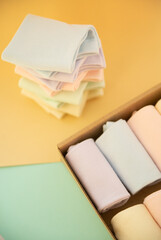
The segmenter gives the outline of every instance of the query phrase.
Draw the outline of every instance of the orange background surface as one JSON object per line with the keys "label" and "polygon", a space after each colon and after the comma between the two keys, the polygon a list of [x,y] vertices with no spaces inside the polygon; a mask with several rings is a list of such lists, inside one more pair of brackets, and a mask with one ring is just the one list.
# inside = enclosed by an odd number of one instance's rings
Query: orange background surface
{"label": "orange background surface", "polygon": [[60,159],[57,151],[56,144],[63,140],[82,128],[123,104],[161,81],[161,2],[158,0],[102,0],[81,0],[83,1],[59,0],[0,0],[0,25],[1,29],[0,48],[1,53],[13,36],[26,14],[30,13],[70,23],[83,24],[91,24],[95,26],[101,39],[107,63],[107,67],[105,71],[106,87],[104,97],[90,101],[87,105],[82,116],[78,119],[71,116],[66,116],[63,120],[58,120],[45,112],[35,103],[21,95],[17,84],[19,77],[14,72],[14,66],[8,63],[0,61],[0,148],[0,166],[54,162]]}

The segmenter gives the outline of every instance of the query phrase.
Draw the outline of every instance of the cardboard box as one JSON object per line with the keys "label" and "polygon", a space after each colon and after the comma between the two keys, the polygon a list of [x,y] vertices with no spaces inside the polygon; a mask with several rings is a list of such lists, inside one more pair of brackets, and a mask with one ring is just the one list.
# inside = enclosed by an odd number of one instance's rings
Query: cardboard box
{"label": "cardboard box", "polygon": [[136,194],[132,196],[128,202],[123,206],[115,209],[109,210],[108,212],[101,214],[99,213],[90,199],[90,198],[79,181],[66,160],[64,157],[66,155],[67,151],[67,150],[71,145],[76,144],[88,138],[90,138],[97,139],[102,133],[102,126],[107,120],[115,121],[122,118],[123,119],[128,120],[132,114],[133,111],[138,110],[144,106],[151,104],[154,105],[160,98],[161,100],[161,83],[153,88],[137,97],[126,104],[120,107],[114,111],[106,115],[102,118],[90,125],[85,128],[69,138],[58,144],[58,149],[60,153],[61,157],[61,159],[64,163],[79,186],[82,190],[88,200],[93,206],[94,210],[95,210],[102,221],[106,226],[108,231],[112,234],[113,239],[116,239],[115,238],[112,232],[112,228],[110,222],[113,216],[122,210],[139,203],[142,203],[145,197],[153,192],[158,190],[161,189],[161,182],[151,186],[149,186],[143,189]]}

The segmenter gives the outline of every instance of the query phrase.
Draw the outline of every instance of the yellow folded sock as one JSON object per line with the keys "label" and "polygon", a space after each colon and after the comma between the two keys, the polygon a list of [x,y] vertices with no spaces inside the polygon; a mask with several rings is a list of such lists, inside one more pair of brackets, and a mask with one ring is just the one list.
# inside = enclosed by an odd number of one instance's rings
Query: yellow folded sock
{"label": "yellow folded sock", "polygon": [[59,109],[55,109],[49,105],[48,105],[47,101],[44,100],[46,99],[42,99],[36,96],[32,93],[23,89],[22,89],[21,93],[26,96],[33,100],[40,105],[43,109],[49,113],[50,113],[59,119],[61,119],[65,114],[65,113],[78,117],[80,116],[83,110],[87,100],[88,92],[85,92],[83,96],[81,104],[77,105],[67,104],[63,104]]}
{"label": "yellow folded sock", "polygon": [[84,92],[81,103],[78,105],[66,104],[62,104],[64,105],[60,106],[59,110],[65,113],[78,117],[80,117],[80,115],[81,115],[87,101],[88,95],[88,91],[87,91],[85,92]]}
{"label": "yellow folded sock", "polygon": [[112,218],[111,222],[117,239],[120,240],[160,240],[161,238],[161,230],[150,214],[149,212],[143,204],[140,204],[133,206],[122,211],[117,214]]}
{"label": "yellow folded sock", "polygon": [[104,95],[104,91],[103,88],[99,88],[97,89],[93,89],[95,90],[88,91],[88,99],[86,100],[90,100],[94,98],[99,97]]}
{"label": "yellow folded sock", "polygon": [[51,114],[55,116],[56,118],[60,119],[66,114],[62,112],[61,112],[58,110],[57,110],[50,106],[44,103],[45,102],[33,94],[26,90],[22,89],[21,92],[23,95],[33,100],[45,110],[46,112]]}
{"label": "yellow folded sock", "polygon": [[67,104],[63,104],[57,109],[55,109],[49,105],[48,104],[47,100],[46,100],[42,98],[38,97],[32,93],[24,89],[22,89],[21,93],[26,96],[33,100],[37,103],[47,112],[53,115],[59,119],[60,119],[66,114],[72,115],[78,117],[80,117],[87,101],[88,100],[90,100],[96,97],[102,96],[103,94],[103,89],[101,88],[97,89],[96,89],[89,91],[85,91],[83,95],[81,103],[79,105]]}
{"label": "yellow folded sock", "polygon": [[161,99],[156,103],[155,107],[160,114],[161,114]]}
{"label": "yellow folded sock", "polygon": [[59,110],[65,113],[67,113],[74,116],[79,117],[80,117],[82,113],[84,108],[87,101],[87,100],[91,100],[92,99],[103,95],[103,90],[101,87],[100,89],[96,89],[89,91],[85,91],[83,96],[82,99],[81,103],[79,105],[65,104],[61,105],[59,108]]}

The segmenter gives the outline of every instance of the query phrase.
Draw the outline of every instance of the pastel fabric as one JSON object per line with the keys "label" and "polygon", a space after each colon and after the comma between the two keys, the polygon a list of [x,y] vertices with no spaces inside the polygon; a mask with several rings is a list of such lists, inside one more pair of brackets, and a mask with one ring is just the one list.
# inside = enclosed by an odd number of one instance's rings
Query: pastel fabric
{"label": "pastel fabric", "polygon": [[101,44],[99,38],[95,29],[92,25],[81,25],[69,24],[50,19],[29,14],[25,18],[18,30],[9,44],[2,54],[2,59],[17,65],[21,65],[30,68],[37,69],[46,76],[50,76],[50,71],[64,72],[68,73],[72,73],[75,67],[76,60],[80,58],[89,56],[95,54],[99,54],[99,49],[101,48]]}
{"label": "pastel fabric", "polygon": [[127,121],[130,127],[133,131],[139,140],[143,145],[153,160],[160,170],[161,172],[161,117],[157,110],[156,110],[154,106],[150,105],[148,105],[133,114],[131,118]]}
{"label": "pastel fabric", "polygon": [[161,238],[161,230],[150,214],[146,208],[143,204],[138,204],[122,211],[117,214],[112,218],[111,223],[116,236],[118,240],[160,240]]}
{"label": "pastel fabric", "polygon": [[96,206],[99,212],[104,212],[110,209],[124,204],[129,199],[130,195],[125,188],[105,158],[96,145],[93,139],[88,139],[71,147],[69,147],[67,155],[66,153],[66,158],[69,163],[76,174],[78,178]]}
{"label": "pastel fabric", "polygon": [[6,240],[52,240],[50,239],[59,240],[96,240],[100,239],[105,240],[112,240],[111,234],[109,233],[99,217],[78,186],[66,168],[63,163],[52,163],[50,164],[42,164],[12,167],[8,167],[0,168],[0,191],[1,195],[0,200],[0,234]]}
{"label": "pastel fabric", "polygon": [[161,174],[159,170],[154,163],[144,148],[138,140],[128,125],[125,120],[120,119],[119,121],[113,122],[107,122],[105,130],[103,134],[96,140],[96,144],[105,156],[115,171],[129,191],[133,194],[137,193],[140,190],[146,186],[160,180],[161,178]]}
{"label": "pastel fabric", "polygon": [[52,107],[56,108],[60,107],[63,103],[66,103],[76,105],[80,105],[82,101],[83,95],[85,91],[93,90],[98,88],[103,88],[105,87],[105,83],[103,82],[93,83],[95,82],[82,82],[80,86],[77,90],[73,92],[74,91],[62,91],[56,95],[54,96],[50,96],[37,84],[32,81],[29,80],[24,78],[21,78],[19,81],[19,87],[28,91],[34,94],[38,97],[46,100],[50,102],[52,106],[54,103],[54,106]]}
{"label": "pastel fabric", "polygon": [[158,112],[161,114],[161,98],[156,104],[155,106]]}
{"label": "pastel fabric", "polygon": [[55,108],[50,105],[52,104],[48,104],[48,101],[43,100],[32,93],[26,90],[22,89],[21,92],[21,94],[29,98],[30,99],[31,99],[39,105],[44,110],[48,113],[52,114],[54,116],[58,119],[60,119],[64,117],[65,115],[66,114],[62,112]]}
{"label": "pastel fabric", "polygon": [[144,204],[147,208],[154,219],[160,227],[161,229],[161,190],[157,191],[151,194],[144,199]]}
{"label": "pastel fabric", "polygon": [[93,90],[100,88],[104,88],[105,86],[105,82],[103,81],[99,81],[101,82],[88,82],[87,86],[86,87],[86,91]]}
{"label": "pastel fabric", "polygon": [[[80,104],[83,96],[83,94],[86,88],[88,83],[86,82],[82,82],[80,87],[77,91],[73,92],[69,92],[63,91],[53,97],[48,95],[39,85],[27,79],[23,78],[22,77],[19,81],[19,87],[28,91],[29,91],[37,96],[37,97],[44,98],[53,104],[54,102],[54,106],[52,107],[57,108],[58,107],[63,103],[67,103],[71,104],[78,105]],[[55,106],[56,104],[56,107]]]}
{"label": "pastel fabric", "polygon": [[80,105],[64,104],[59,107],[60,108],[55,109],[49,104],[47,100],[40,98],[29,92],[23,89],[21,91],[22,94],[27,97],[33,100],[34,101],[43,108],[46,112],[51,114],[57,118],[59,119],[63,118],[66,114],[67,113],[71,115],[76,117],[80,117],[84,108],[86,101],[101,96],[103,96],[104,92],[102,88],[94,90],[88,91],[87,90],[84,94],[83,99]]}
{"label": "pastel fabric", "polygon": [[47,93],[52,94],[50,93],[54,92],[56,93],[62,89],[63,83],[55,81],[51,81],[44,78],[39,78],[33,75],[24,68],[20,66],[16,66],[15,69],[15,73],[20,75],[24,78],[26,78],[33,81],[34,82],[40,85],[40,87],[42,87]]}
{"label": "pastel fabric", "polygon": [[86,72],[82,72],[78,77],[74,83],[62,83],[57,81],[53,81],[42,78],[36,77],[34,76],[29,72],[23,68],[19,66],[16,66],[15,71],[15,72],[23,77],[33,81],[39,84],[48,94],[53,96],[57,94],[58,92],[62,90],[69,91],[74,91],[78,89],[80,85],[81,81],[93,81],[95,82],[100,81],[104,81],[104,73],[102,69],[100,70],[93,70]]}
{"label": "pastel fabric", "polygon": [[75,68],[72,73],[60,72],[51,72],[45,73],[47,72],[42,72],[32,69],[28,68],[24,68],[25,70],[29,72],[34,76],[40,78],[45,78],[48,80],[67,83],[74,83],[74,82],[77,78],[79,74],[92,70],[96,70],[105,68],[105,62],[102,49],[100,49],[98,54],[93,55],[79,59],[76,62]]}
{"label": "pastel fabric", "polygon": [[[2,54],[2,59],[16,65],[15,70],[16,73],[22,76],[19,82],[19,86],[22,90],[22,94],[32,99],[48,112],[60,119],[67,113],[74,116],[80,116],[87,101],[89,94],[87,91],[98,89],[100,90],[96,92],[96,96],[102,96],[102,89],[105,85],[104,80],[104,69],[106,65],[101,43],[95,28],[91,25],[85,25],[69,24],[50,19],[29,14],[25,18],[14,36]],[[95,93],[90,93],[90,98],[94,97]],[[95,84],[90,84],[91,81]]]}
{"label": "pastel fabric", "polygon": [[101,88],[97,88],[99,89],[95,89],[88,91],[88,100],[90,100],[94,98],[99,97],[104,95],[104,90]]}
{"label": "pastel fabric", "polygon": [[64,104],[57,109],[54,109],[47,100],[36,97],[35,95],[22,89],[21,93],[25,96],[33,100],[37,103],[45,110],[55,116],[59,119],[61,119],[64,115],[65,114],[69,114],[78,117],[81,115],[87,100],[88,96],[88,92],[85,92],[83,96],[81,104],[79,105]]}
{"label": "pastel fabric", "polygon": [[98,88],[96,89],[92,89],[88,91],[85,91],[81,102],[80,105],[64,104],[59,108],[60,111],[65,113],[76,117],[80,117],[81,116],[85,106],[88,100],[102,96],[103,96],[104,93],[103,88]]}

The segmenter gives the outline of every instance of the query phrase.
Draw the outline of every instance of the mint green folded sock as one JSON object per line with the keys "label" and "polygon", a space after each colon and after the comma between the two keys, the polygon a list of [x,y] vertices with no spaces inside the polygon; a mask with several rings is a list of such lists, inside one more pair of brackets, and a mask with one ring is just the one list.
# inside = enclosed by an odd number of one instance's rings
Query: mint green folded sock
{"label": "mint green folded sock", "polygon": [[62,91],[56,95],[54,96],[49,96],[38,84],[31,81],[25,78],[21,78],[19,81],[19,87],[26,90],[31,92],[38,96],[38,97],[47,99],[48,101],[52,101],[55,106],[57,106],[54,108],[58,108],[62,103],[67,103],[71,104],[78,105],[80,104],[83,96],[83,94],[86,88],[88,83],[86,82],[82,82],[77,90],[73,92],[74,91]]}

